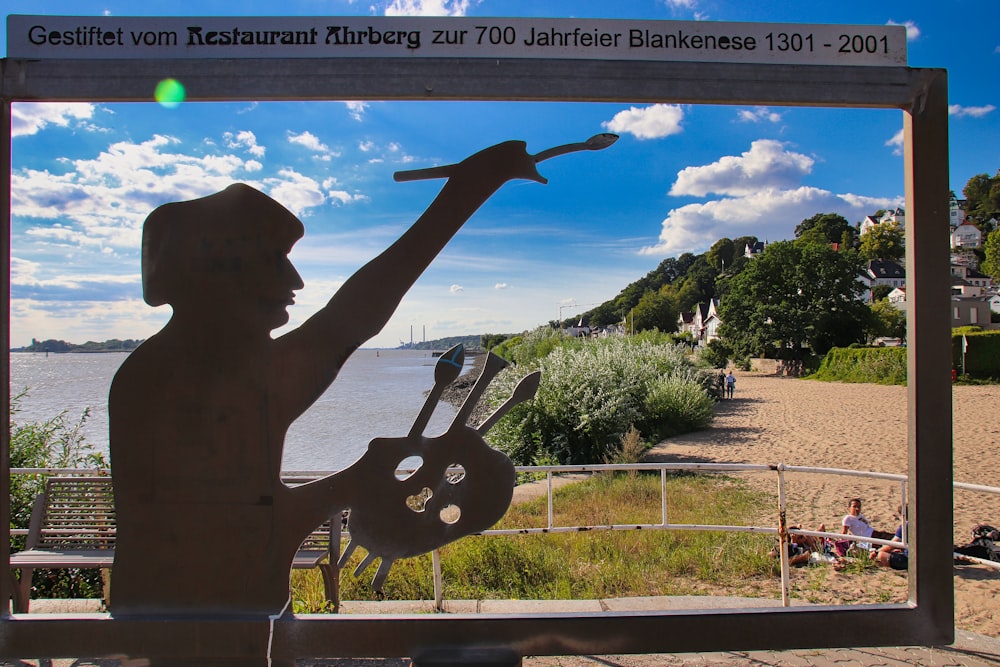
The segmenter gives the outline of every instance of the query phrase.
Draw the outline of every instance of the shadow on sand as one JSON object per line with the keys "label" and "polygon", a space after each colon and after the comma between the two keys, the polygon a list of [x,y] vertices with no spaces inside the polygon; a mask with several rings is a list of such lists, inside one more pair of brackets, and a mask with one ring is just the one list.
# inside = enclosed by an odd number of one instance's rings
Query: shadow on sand
{"label": "shadow on sand", "polygon": [[970,581],[987,581],[1000,582],[1000,570],[992,569],[986,566],[957,563],[954,571],[957,578]]}

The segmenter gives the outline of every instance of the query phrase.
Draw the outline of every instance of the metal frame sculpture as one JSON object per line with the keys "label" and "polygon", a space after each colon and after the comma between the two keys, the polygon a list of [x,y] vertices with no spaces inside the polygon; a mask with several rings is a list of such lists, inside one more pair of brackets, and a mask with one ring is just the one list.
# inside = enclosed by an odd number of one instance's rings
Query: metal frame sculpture
{"label": "metal frame sculpture", "polygon": [[[440,647],[502,647],[514,655],[712,651],[736,649],[842,646],[947,644],[954,639],[951,542],[951,396],[948,321],[939,315],[948,305],[948,153],[947,74],[942,70],[889,64],[872,66],[558,59],[345,57],[341,58],[140,60],[118,61],[7,59],[0,61],[2,100],[0,119],[9,140],[0,142],[0,158],[9,166],[11,103],[24,100],[143,101],[166,75],[185,81],[189,101],[236,100],[491,100],[652,102],[878,108],[903,110],[908,294],[908,424],[911,550],[908,604],[808,608],[624,613],[479,616],[284,617],[263,622],[219,615],[197,620],[157,615],[124,619],[89,616],[51,618],[15,615],[0,617],[0,654],[29,657],[43,650],[54,656],[130,654],[234,663],[269,652],[275,659],[290,660],[297,656],[413,656]],[[0,204],[10,207],[10,175],[0,183]],[[0,249],[9,262],[9,242]],[[0,484],[10,483],[3,469]]]}
{"label": "metal frame sculpture", "polygon": [[[535,164],[546,157],[592,146],[583,142],[529,156],[523,142],[509,140],[435,172],[449,179],[431,205],[397,241],[350,277],[323,308],[295,329],[272,340],[270,332],[288,322],[287,308],[303,283],[287,256],[305,230],[301,222],[272,198],[241,183],[204,198],[160,206],[146,218],[142,243],[143,291],[147,304],[172,306],[171,320],[127,357],[113,380],[109,398],[110,443],[118,522],[110,611],[118,618],[143,614],[273,616],[288,609],[290,565],[300,544],[317,526],[349,509],[352,540],[342,564],[359,543],[370,552],[357,571],[382,557],[372,585],[379,589],[395,559],[424,553],[460,537],[490,527],[507,511],[514,484],[514,467],[505,455],[487,446],[479,431],[466,425],[471,409],[504,362],[493,355],[452,427],[437,439],[423,437],[430,401],[407,437],[374,439],[364,457],[345,470],[293,488],[281,481],[284,436],[291,424],[329,387],[352,352],[383,328],[408,289],[471,215],[508,180],[522,178],[545,183]],[[440,360],[435,380],[439,386],[464,357],[460,348]],[[394,477],[399,464],[413,456],[423,457],[424,465],[406,481]],[[416,511],[406,503],[425,488],[434,496]],[[461,516],[453,520],[440,517],[444,500]],[[448,468],[459,465],[465,470],[461,479],[447,477]],[[601,148],[617,137],[602,137]]]}

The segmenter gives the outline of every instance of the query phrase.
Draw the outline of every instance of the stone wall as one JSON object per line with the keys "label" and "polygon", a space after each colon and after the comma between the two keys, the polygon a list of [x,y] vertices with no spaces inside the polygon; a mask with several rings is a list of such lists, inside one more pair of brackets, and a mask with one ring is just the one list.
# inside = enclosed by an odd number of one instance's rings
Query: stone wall
{"label": "stone wall", "polygon": [[803,371],[801,362],[795,361],[787,361],[763,358],[751,358],[751,371],[764,374],[792,376],[795,377],[802,375]]}

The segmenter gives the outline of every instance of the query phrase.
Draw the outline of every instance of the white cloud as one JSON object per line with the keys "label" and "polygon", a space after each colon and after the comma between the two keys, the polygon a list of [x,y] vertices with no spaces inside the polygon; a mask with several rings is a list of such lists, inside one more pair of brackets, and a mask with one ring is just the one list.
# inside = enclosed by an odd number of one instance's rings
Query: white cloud
{"label": "white cloud", "polygon": [[60,224],[51,231],[44,231],[45,227],[29,228],[26,234],[47,242],[96,249],[134,250],[139,246],[141,223],[151,210],[162,203],[197,198],[223,189],[236,180],[247,180],[244,175],[258,164],[255,160],[247,171],[243,161],[233,155],[192,155],[176,152],[181,141],[171,136],[156,135],[140,143],[116,142],[93,158],[66,161],[73,169],[61,174],[22,168],[12,174],[12,211],[15,218],[58,220]]}
{"label": "white cloud", "polygon": [[463,286],[457,284],[453,284],[449,289],[449,290],[452,294],[456,294],[461,292],[465,290]]}
{"label": "white cloud", "polygon": [[469,6],[469,0],[392,0],[386,7],[384,12],[386,16],[465,16]]}
{"label": "white cloud", "polygon": [[348,111],[349,116],[355,120],[360,122],[361,121],[369,105],[368,103],[360,101],[348,101],[344,103]]}
{"label": "white cloud", "polygon": [[819,212],[839,213],[850,221],[859,219],[877,209],[900,205],[900,200],[867,197],[850,194],[839,195],[819,188],[801,186],[793,189],[768,189],[743,196],[687,205],[671,211],[663,222],[658,244],[640,250],[643,255],[667,256],[689,251],[703,251],[719,238],[752,235],[758,238],[775,240],[791,238],[795,225]]}
{"label": "white cloud", "polygon": [[949,115],[957,117],[966,117],[981,118],[991,113],[997,109],[994,105],[987,105],[975,107],[965,107],[956,104],[954,105],[949,105]]}
{"label": "white cloud", "polygon": [[375,142],[368,140],[364,140],[359,142],[358,147],[359,151],[367,153],[375,149]]}
{"label": "white cloud", "polygon": [[757,140],[752,143],[750,150],[738,156],[726,156],[709,165],[688,167],[680,171],[669,193],[676,196],[704,196],[710,193],[741,196],[751,194],[762,190],[789,187],[798,182],[802,176],[811,172],[814,160],[807,156],[785,150],[783,143],[773,140]]}
{"label": "white cloud", "polygon": [[279,171],[278,178],[265,179],[265,183],[270,186],[270,196],[296,215],[302,217],[307,209],[321,205],[326,202],[326,198],[318,182],[314,179],[288,168]]}
{"label": "white cloud", "polygon": [[325,151],[329,148],[324,144],[314,135],[307,130],[299,134],[289,133],[288,136],[289,143],[300,145],[314,151]]}
{"label": "white cloud", "polygon": [[906,27],[906,35],[907,41],[914,41],[920,37],[920,28],[912,21],[897,22],[892,20],[887,21],[887,25],[900,25]]}
{"label": "white cloud", "polygon": [[327,145],[320,141],[317,136],[308,131],[305,131],[299,134],[288,132],[288,141],[293,144],[301,146],[314,152],[330,155],[331,151]]}
{"label": "white cloud", "polygon": [[900,129],[893,137],[886,141],[884,145],[892,147],[894,155],[902,155],[904,147],[904,130]]}
{"label": "white cloud", "polygon": [[361,194],[352,194],[342,190],[328,190],[327,196],[331,204],[342,204],[342,205],[359,202],[368,201],[369,198],[365,195]]}
{"label": "white cloud", "polygon": [[710,201],[688,204],[670,211],[663,221],[658,243],[641,249],[640,254],[665,256],[678,253],[703,251],[719,238],[752,235],[760,239],[778,240],[792,237],[795,225],[819,212],[839,213],[849,220],[857,220],[877,209],[900,205],[899,199],[869,197],[850,193],[839,194],[800,183],[811,172],[814,160],[807,156],[787,150],[783,143],[772,140],[759,140],[752,143],[750,150],[738,156],[726,156],[709,165],[688,167],[680,171],[671,192],[675,195],[704,196],[713,193],[723,197]]}
{"label": "white cloud", "polygon": [[258,144],[256,136],[253,132],[244,130],[236,133],[226,132],[222,137],[227,148],[236,149],[243,149],[255,157],[259,158],[263,158],[266,152],[266,148]]}
{"label": "white cloud", "polygon": [[[249,174],[259,174],[264,166],[257,160],[243,160],[232,154],[189,154],[182,152],[182,142],[175,137],[156,135],[140,143],[116,142],[94,157],[64,162],[69,168],[64,174],[22,168],[12,174],[12,212],[17,225],[16,242],[24,245],[23,250],[68,253],[79,251],[97,253],[106,257],[119,253],[124,257],[133,257],[140,245],[142,223],[151,210],[165,202],[189,200],[220,191],[238,180],[265,190],[297,214],[328,202],[328,196],[316,181],[291,170],[280,171],[262,184],[251,179]],[[251,133],[233,133],[223,140],[250,150],[257,145]],[[341,203],[365,200],[365,196],[336,189],[329,194],[329,200]]]}
{"label": "white cloud", "polygon": [[775,123],[781,122],[782,114],[773,111],[766,107],[756,107],[752,109],[742,109],[737,112],[738,121],[747,122],[751,122],[756,123],[764,121]]}
{"label": "white cloud", "polygon": [[92,118],[96,109],[95,105],[87,103],[13,103],[11,114],[11,129],[13,137],[33,135],[51,125],[59,127],[70,127]]}
{"label": "white cloud", "polygon": [[494,289],[499,290],[505,290],[509,288],[509,284],[501,282],[495,284]]}
{"label": "white cloud", "polygon": [[681,122],[684,115],[683,109],[676,105],[657,104],[642,108],[635,107],[619,112],[609,121],[602,123],[603,127],[615,133],[622,134],[631,134],[639,139],[652,139],[665,137],[682,132]]}

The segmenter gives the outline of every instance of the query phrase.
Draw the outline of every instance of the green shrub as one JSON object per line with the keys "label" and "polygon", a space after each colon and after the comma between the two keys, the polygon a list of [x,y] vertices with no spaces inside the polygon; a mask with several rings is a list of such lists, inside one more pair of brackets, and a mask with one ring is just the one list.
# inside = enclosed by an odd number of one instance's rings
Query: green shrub
{"label": "green shrub", "polygon": [[960,327],[952,330],[952,350],[953,368],[962,373],[963,369],[963,337],[967,345],[964,355],[964,374],[975,379],[989,379],[1000,380],[1000,331],[984,330],[979,327]]}
{"label": "green shrub", "polygon": [[583,341],[555,348],[548,356],[502,372],[488,390],[485,401],[494,407],[506,399],[519,379],[532,370],[542,370],[542,381],[535,399],[516,407],[489,432],[488,439],[520,465],[532,465],[544,459],[564,464],[599,463],[614,455],[621,437],[633,426],[652,439],[708,426],[713,402],[707,390],[714,379],[714,373],[696,371],[684,347],[656,344],[644,337],[614,338]]}
{"label": "green shrub", "polygon": [[568,334],[561,330],[543,326],[511,338],[498,345],[493,349],[494,353],[515,364],[525,364],[530,363],[550,354],[553,350],[563,345],[571,344],[575,339]]}
{"label": "green shrub", "polygon": [[656,435],[658,439],[705,428],[711,423],[713,415],[713,402],[705,400],[708,393],[697,377],[687,374],[677,373],[657,378],[652,382],[646,397],[644,407],[647,421],[661,425]]}
{"label": "green shrub", "polygon": [[868,383],[892,385],[906,385],[907,379],[906,347],[876,347],[874,348],[834,348],[829,351],[814,374],[810,375],[810,379],[856,383]]}
{"label": "green shrub", "polygon": [[[44,422],[22,422],[17,418],[21,400],[28,394],[26,389],[10,398],[10,468],[108,468],[105,457],[84,441],[82,430],[90,411],[85,410],[78,421],[72,422],[65,411]],[[72,569],[34,570],[32,578],[32,598],[102,598],[102,581],[99,569]],[[44,489],[47,476],[39,474],[12,474],[10,478],[10,528],[27,529],[29,525],[34,498]],[[11,539],[11,550],[16,551],[24,548],[24,537],[16,536]]]}
{"label": "green shrub", "polygon": [[720,369],[726,367],[729,359],[732,354],[732,350],[720,339],[713,339],[704,347],[700,349],[699,356],[701,361],[712,368]]}

